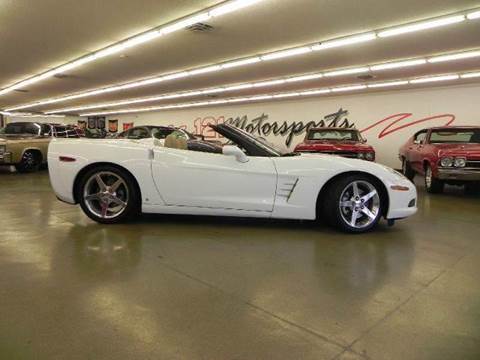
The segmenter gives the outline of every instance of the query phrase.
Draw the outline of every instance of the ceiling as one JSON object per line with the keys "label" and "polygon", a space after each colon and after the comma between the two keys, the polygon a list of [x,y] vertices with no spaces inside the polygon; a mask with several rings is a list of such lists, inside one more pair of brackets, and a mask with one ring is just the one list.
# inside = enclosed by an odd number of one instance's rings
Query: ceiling
{"label": "ceiling", "polygon": [[[199,33],[183,30],[147,43],[85,65],[63,74],[63,78],[52,77],[17,91],[0,96],[0,109],[41,100],[151,77],[301,45],[406,23],[480,7],[480,2],[471,0],[361,0],[264,0],[247,8],[207,21],[213,28],[211,32]],[[0,41],[2,52],[0,59],[0,88],[7,86],[149,29],[216,4],[220,0],[81,0],[29,0],[0,0]],[[432,30],[377,40],[372,42],[271,61],[118,92],[31,108],[27,111],[43,111],[60,108],[212,87],[334,69],[380,63],[388,61],[480,48],[480,19]],[[472,70],[480,70],[480,59],[467,60],[415,67],[375,73],[375,81]],[[330,86],[360,82],[355,75],[352,75],[260,89],[229,92],[229,96]],[[186,101],[182,99],[147,104],[148,106]],[[198,101],[203,97],[192,97],[187,101]]]}

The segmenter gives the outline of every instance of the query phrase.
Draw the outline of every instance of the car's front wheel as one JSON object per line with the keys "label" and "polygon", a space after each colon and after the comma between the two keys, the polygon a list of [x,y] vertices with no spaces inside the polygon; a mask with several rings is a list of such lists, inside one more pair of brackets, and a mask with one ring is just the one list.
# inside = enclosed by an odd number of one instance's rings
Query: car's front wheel
{"label": "car's front wheel", "polygon": [[435,178],[433,174],[433,172],[431,166],[427,164],[425,168],[425,188],[428,193],[439,193],[443,192],[444,186],[444,182]]}
{"label": "car's front wheel", "polygon": [[107,224],[120,223],[127,220],[138,213],[140,205],[140,195],[134,179],[129,173],[119,168],[112,166],[102,166],[87,171],[82,177],[76,190],[79,201],[82,209],[88,217],[97,222]]}
{"label": "car's front wheel", "polygon": [[381,217],[383,210],[384,198],[382,200],[383,192],[378,182],[368,176],[359,174],[345,177],[340,179],[331,185],[327,190],[323,211],[324,216],[330,224],[344,231],[352,233],[360,233],[368,231],[374,228],[378,223]]}
{"label": "car's front wheel", "polygon": [[41,155],[35,151],[31,151],[27,150],[28,151],[25,151],[20,162],[16,165],[15,166],[16,170],[21,173],[26,173],[38,171],[41,165]]}

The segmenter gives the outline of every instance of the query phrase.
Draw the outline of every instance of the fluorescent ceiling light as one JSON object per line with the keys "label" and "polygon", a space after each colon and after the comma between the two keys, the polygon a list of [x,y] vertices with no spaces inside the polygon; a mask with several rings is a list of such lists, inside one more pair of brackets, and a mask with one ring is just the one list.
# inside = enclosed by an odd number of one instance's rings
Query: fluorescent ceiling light
{"label": "fluorescent ceiling light", "polygon": [[298,92],[289,92],[291,93],[287,93],[277,94],[273,95],[273,98],[280,98],[293,97],[300,96],[300,93]]}
{"label": "fluorescent ceiling light", "polygon": [[240,9],[251,5],[260,1],[261,0],[235,0],[225,4],[217,6],[210,11],[209,14],[214,17],[226,14]]}
{"label": "fluorescent ceiling light", "polygon": [[248,6],[263,0],[232,0],[213,7],[208,11],[197,13],[153,30],[134,36],[128,39],[104,48],[93,53],[67,63],[30,78],[15,83],[0,90],[0,95],[5,94],[17,89],[36,83],[60,73],[68,71],[101,58],[114,54],[155,39],[159,37],[187,27],[196,23],[208,20],[210,17],[219,16]]}
{"label": "fluorescent ceiling light", "polygon": [[370,84],[369,83],[368,88],[375,88],[392,87],[397,86],[408,85],[409,83],[409,81],[405,81],[407,80],[403,81],[398,81],[379,83]]}
{"label": "fluorescent ceiling light", "polygon": [[455,74],[454,75],[450,75],[436,76],[423,78],[415,79],[410,81],[411,84],[418,84],[431,82],[446,81],[459,79],[459,75]]}
{"label": "fluorescent ceiling light", "polygon": [[261,82],[253,83],[253,86],[256,87],[272,86],[282,84],[286,82],[284,79],[281,79],[277,80],[265,81]]}
{"label": "fluorescent ceiling light", "polygon": [[246,84],[236,85],[228,87],[225,88],[226,92],[227,91],[241,90],[251,88],[253,87],[253,84],[248,83]]}
{"label": "fluorescent ceiling light", "polygon": [[223,68],[219,65],[212,65],[214,66],[210,66],[193,70],[188,72],[189,75],[195,75],[202,74],[210,72],[218,71],[222,69]]}
{"label": "fluorescent ceiling light", "polygon": [[304,91],[300,92],[300,95],[304,96],[315,95],[331,93],[331,90],[329,89],[320,89],[316,90],[312,90]]}
{"label": "fluorescent ceiling light", "polygon": [[311,47],[307,46],[303,46],[305,47],[301,47],[280,51],[261,56],[261,59],[265,61],[271,60],[288,57],[303,54],[308,53],[312,51]]}
{"label": "fluorescent ceiling light", "polygon": [[414,66],[426,64],[428,62],[424,59],[418,59],[414,60],[409,60],[396,62],[386,63],[372,66],[369,68],[373,71],[388,70],[392,69],[399,68]]}
{"label": "fluorescent ceiling light", "polygon": [[261,61],[260,57],[250,57],[252,58],[243,59],[229,62],[222,64],[221,65],[222,68],[231,68],[246,65],[256,63]]}
{"label": "fluorescent ceiling light", "polygon": [[342,87],[332,88],[331,91],[333,92],[342,92],[360,90],[365,89],[368,87],[365,85],[355,85],[351,86]]}
{"label": "fluorescent ceiling light", "polygon": [[295,82],[311,80],[316,79],[323,78],[323,74],[321,73],[317,73],[319,74],[312,74],[294,77],[293,77],[286,79],[286,82]]}
{"label": "fluorescent ceiling light", "polygon": [[468,73],[461,75],[461,78],[464,79],[475,78],[480,77],[480,72],[477,72],[473,73]]}
{"label": "fluorescent ceiling light", "polygon": [[374,32],[359,35],[355,35],[343,38],[322,42],[322,43],[312,46],[313,51],[317,51],[332,48],[344,46],[375,40],[377,36]]}
{"label": "fluorescent ceiling light", "polygon": [[480,57],[480,51],[476,50],[478,51],[472,51],[461,53],[452,54],[439,56],[428,59],[428,62],[433,63],[434,63],[457,60],[464,59],[472,58],[476,57]]}
{"label": "fluorescent ceiling light", "polygon": [[328,72],[327,72],[323,75],[326,77],[331,77],[345,75],[353,74],[357,74],[362,73],[369,72],[369,67],[359,67],[361,68],[356,68],[340,70]]}
{"label": "fluorescent ceiling light", "polygon": [[419,22],[407,25],[395,27],[378,32],[378,37],[388,37],[408,33],[439,27],[457,23],[461,22],[465,20],[465,15],[454,15],[456,16],[451,16],[429,20]]}
{"label": "fluorescent ceiling light", "polygon": [[480,11],[474,11],[476,12],[472,12],[468,14],[467,13],[467,17],[470,21],[471,20],[479,19],[480,17]]}

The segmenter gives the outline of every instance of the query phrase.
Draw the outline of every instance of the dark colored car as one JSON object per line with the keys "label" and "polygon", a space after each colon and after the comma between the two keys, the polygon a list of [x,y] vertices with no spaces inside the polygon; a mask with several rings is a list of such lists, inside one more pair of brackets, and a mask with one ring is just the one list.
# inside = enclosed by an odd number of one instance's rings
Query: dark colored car
{"label": "dark colored car", "polygon": [[165,126],[136,126],[117,135],[117,138],[121,138],[134,140],[151,139],[159,145],[164,145],[165,138],[174,133],[178,137],[185,139],[189,150],[216,153],[222,153],[222,147],[215,143],[204,140],[204,137],[199,135],[194,135],[183,129]]}
{"label": "dark colored car", "polygon": [[461,126],[453,127],[437,127],[421,130],[414,134],[399,150],[399,157],[402,162],[403,174],[410,179],[414,178],[415,174],[425,175],[425,189],[432,194],[442,192],[445,183],[455,185],[465,185],[467,191],[480,191],[480,127]]}
{"label": "dark colored car", "polygon": [[294,152],[322,153],[336,155],[351,158],[357,158],[371,161],[375,161],[375,151],[373,147],[367,144],[365,140],[357,129],[339,128],[313,128],[308,130],[306,135],[304,141],[296,146]]}

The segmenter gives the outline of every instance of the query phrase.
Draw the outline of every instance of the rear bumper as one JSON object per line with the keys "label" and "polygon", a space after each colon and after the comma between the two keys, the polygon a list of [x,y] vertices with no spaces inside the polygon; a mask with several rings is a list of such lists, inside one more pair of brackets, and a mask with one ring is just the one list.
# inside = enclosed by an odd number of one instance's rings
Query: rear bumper
{"label": "rear bumper", "polygon": [[438,169],[438,173],[437,175],[438,179],[443,180],[469,181],[480,181],[480,169],[472,169],[465,168],[461,169]]}

